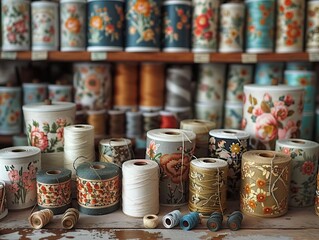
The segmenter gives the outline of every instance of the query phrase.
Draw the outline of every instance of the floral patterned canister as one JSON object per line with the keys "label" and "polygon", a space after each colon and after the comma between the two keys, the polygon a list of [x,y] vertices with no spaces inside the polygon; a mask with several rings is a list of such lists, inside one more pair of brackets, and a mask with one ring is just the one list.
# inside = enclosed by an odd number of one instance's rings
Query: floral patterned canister
{"label": "floral patterned canister", "polygon": [[88,12],[87,47],[87,51],[123,51],[123,40],[124,18],[124,0],[89,0],[88,3],[87,14]]}
{"label": "floral patterned canister", "polygon": [[72,95],[73,90],[73,86],[69,85],[50,84],[48,86],[48,91],[49,99],[51,99],[53,101],[68,102],[72,102],[73,100],[73,93]]}
{"label": "floral patterned canister", "polygon": [[218,14],[219,10],[220,0],[193,0],[193,17],[192,26],[193,24],[192,31],[192,52],[217,52],[217,40],[218,18]]}
{"label": "floral patterned canister", "polygon": [[223,126],[224,128],[239,129],[237,130],[241,129],[242,118],[243,114],[243,103],[241,102],[236,102],[226,101],[224,107],[224,117]]}
{"label": "floral patterned canister", "polygon": [[319,26],[319,2],[318,0],[314,0],[312,1],[308,1],[307,4],[307,13],[306,38],[306,51],[309,52],[319,52],[319,30],[318,32]]}
{"label": "floral patterned canister", "polygon": [[303,111],[302,118],[301,127],[301,131],[300,138],[307,140],[313,140],[315,128],[315,112],[313,111]]}
{"label": "floral patterned canister", "polygon": [[31,2],[31,7],[32,33],[32,51],[51,51],[58,50],[59,42],[59,33],[58,28],[59,24],[58,9],[58,2],[41,1]]}
{"label": "floral patterned canister", "polygon": [[319,151],[319,143],[303,139],[288,139],[286,140],[277,140],[276,145],[276,151],[281,152],[291,157],[292,161],[292,172],[290,186],[289,206],[296,207],[300,207],[313,206],[314,204],[316,188],[317,180],[317,174]]}
{"label": "floral patterned canister", "polygon": [[36,183],[36,173],[41,167],[41,156],[40,149],[35,147],[24,146],[15,147],[5,148],[0,151],[0,159],[1,163],[0,174],[0,179],[4,180],[6,184],[6,193],[7,205],[9,210],[22,209],[32,207],[36,204],[37,200]]}
{"label": "floral patterned canister", "polygon": [[311,62],[303,61],[300,61],[296,62],[287,62],[286,65],[286,70],[306,70],[310,71],[313,70],[313,63]]}
{"label": "floral patterned canister", "polygon": [[243,52],[243,45],[244,41],[243,34],[245,19],[245,5],[242,3],[226,3],[221,5],[220,14],[220,19],[219,42],[219,52]]}
{"label": "floral patterned canister", "polygon": [[300,129],[304,102],[304,91],[303,87],[282,85],[274,86],[263,86],[254,84],[244,85],[244,91],[245,95],[244,100],[243,116],[242,129],[250,134],[250,144],[253,149],[263,149],[274,150],[276,141],[278,139],[298,138],[300,135]]}
{"label": "floral patterned canister", "polygon": [[23,91],[23,104],[29,104],[33,103],[42,102],[47,98],[47,83],[23,83],[22,87]]}
{"label": "floral patterned canister", "polygon": [[245,2],[247,11],[246,34],[246,52],[255,53],[272,52],[274,47],[274,35],[275,13],[275,0],[248,0]]}
{"label": "floral patterned canister", "polygon": [[60,3],[60,46],[61,51],[84,51],[86,48],[86,0],[61,0]]}
{"label": "floral patterned canister", "polygon": [[2,51],[26,51],[30,50],[30,1],[26,0],[2,0],[2,9],[1,13],[2,17],[1,19],[2,39]]}
{"label": "floral patterned canister", "polygon": [[0,87],[0,134],[7,134],[11,135],[12,134],[16,134],[20,133],[21,129],[21,88],[19,87]]}
{"label": "floral patterned canister", "polygon": [[161,19],[161,0],[126,0],[126,30],[125,51],[134,52],[156,52],[160,51]]}
{"label": "floral patterned canister", "polygon": [[160,204],[165,205],[176,206],[185,205],[188,201],[188,194],[190,161],[191,161],[195,147],[195,142],[196,134],[193,132],[188,130],[174,129],[155,129],[147,132],[146,159],[154,160],[159,164],[161,172],[160,181]]}
{"label": "floral patterned canister", "polygon": [[196,119],[199,119],[211,121],[215,123],[216,128],[221,128],[222,126],[223,109],[224,107],[223,101],[219,101],[221,102],[202,103],[198,102],[195,103],[194,108],[194,115]]}
{"label": "floral patterned canister", "polygon": [[276,52],[280,53],[289,52],[303,52],[303,33],[304,29],[305,7],[305,0],[277,0],[277,21],[276,44]]}
{"label": "floral patterned canister", "polygon": [[191,25],[192,9],[191,2],[187,1],[179,0],[174,0],[170,1],[164,1],[163,6],[163,52],[182,52],[189,51],[191,46]]}
{"label": "floral patterned canister", "polygon": [[261,62],[263,63],[257,63],[255,71],[255,76],[254,80],[255,84],[262,85],[278,85],[278,84],[283,82],[283,71],[284,65],[285,64],[281,63]]}

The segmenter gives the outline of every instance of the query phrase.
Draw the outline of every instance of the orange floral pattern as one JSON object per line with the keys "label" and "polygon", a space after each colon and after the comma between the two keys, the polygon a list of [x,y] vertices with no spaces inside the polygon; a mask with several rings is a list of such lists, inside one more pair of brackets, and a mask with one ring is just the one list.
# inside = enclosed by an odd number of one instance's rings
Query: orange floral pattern
{"label": "orange floral pattern", "polygon": [[319,16],[319,6],[318,2],[314,1],[308,1],[307,6],[307,21],[306,40],[306,46],[308,51],[312,50],[310,49],[316,49],[316,51],[319,47],[319,42],[317,41],[318,37],[319,21],[318,22]]}
{"label": "orange floral pattern", "polygon": [[71,196],[71,180],[69,180],[64,182],[56,184],[49,184],[38,182],[37,183],[37,202],[39,206],[44,207],[61,207],[70,204],[72,199]]}

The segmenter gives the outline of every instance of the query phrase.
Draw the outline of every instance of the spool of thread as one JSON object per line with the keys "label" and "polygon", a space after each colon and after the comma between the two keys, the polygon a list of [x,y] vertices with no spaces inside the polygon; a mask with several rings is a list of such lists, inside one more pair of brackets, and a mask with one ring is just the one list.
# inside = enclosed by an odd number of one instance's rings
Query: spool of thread
{"label": "spool of thread", "polygon": [[143,217],[143,223],[145,228],[153,229],[157,227],[159,222],[158,216],[153,214],[148,214]]}
{"label": "spool of thread", "polygon": [[91,163],[87,162],[81,164],[76,168],[77,180],[77,186],[78,194],[77,199],[79,206],[79,211],[85,214],[92,215],[100,215],[110,213],[118,209],[120,205],[120,198],[121,194],[120,189],[120,168],[114,164],[110,163],[99,162],[95,162]]}
{"label": "spool of thread", "polygon": [[151,130],[160,128],[161,121],[159,112],[144,112],[143,115],[143,132],[146,133]]}
{"label": "spool of thread", "polygon": [[136,217],[142,217],[148,214],[158,214],[159,210],[159,167],[157,163],[153,161],[141,159],[135,159],[124,162],[122,166],[122,209],[124,213],[129,216]]}
{"label": "spool of thread", "polygon": [[70,209],[67,209],[65,213],[64,213],[62,217],[61,224],[63,229],[72,229],[76,224],[79,218],[79,211],[77,209],[73,208],[68,208]]}
{"label": "spool of thread", "polygon": [[136,108],[138,104],[137,100],[138,94],[137,96],[138,91],[137,86],[138,88],[138,64],[134,63],[118,63],[115,65],[114,82],[114,91],[113,98],[114,108],[119,109],[126,110]]}
{"label": "spool of thread", "polygon": [[207,224],[206,224],[208,229],[213,232],[215,232],[221,229],[222,227],[223,218],[223,214],[219,212],[213,212],[210,216],[208,220],[207,219]]}
{"label": "spool of thread", "polygon": [[37,201],[39,209],[50,209],[55,215],[60,214],[66,211],[71,205],[71,199],[72,201],[71,192],[71,170],[60,168],[53,169],[46,171],[42,170],[37,173],[37,194],[38,198]]}
{"label": "spool of thread", "polygon": [[199,213],[195,212],[192,212],[188,214],[183,216],[180,221],[180,226],[182,230],[187,231],[188,231],[192,229],[197,226],[200,222],[200,218]]}
{"label": "spool of thread", "polygon": [[79,164],[84,161],[91,162],[95,161],[94,133],[94,128],[92,125],[80,124],[68,126],[64,128],[64,168],[68,169],[72,171],[72,178],[75,174],[74,163]]}
{"label": "spool of thread", "polygon": [[130,139],[122,138],[113,138],[109,139],[102,139],[99,143],[99,161],[102,162],[106,162],[113,163],[121,167],[124,162],[128,160],[133,159],[134,153],[133,154],[132,144]]}
{"label": "spool of thread", "polygon": [[198,158],[205,157],[209,156],[208,146],[209,138],[209,131],[213,129],[215,127],[215,123],[209,121],[197,119],[188,119],[181,121],[180,126],[181,129],[190,130],[196,134],[196,145],[195,149],[194,156]]}
{"label": "spool of thread", "polygon": [[160,128],[175,128],[179,127],[177,125],[177,120],[174,113],[167,111],[160,111],[161,123]]}
{"label": "spool of thread", "polygon": [[88,110],[90,111],[87,111],[87,123],[93,127],[94,131],[94,135],[101,136],[105,135],[106,131],[106,123],[107,115],[106,110],[100,110],[96,111],[92,110]]}
{"label": "spool of thread", "polygon": [[29,216],[28,220],[32,228],[33,227],[35,229],[40,229],[47,225],[53,218],[54,213],[49,209],[44,209],[33,213]]}
{"label": "spool of thread", "polygon": [[180,211],[179,210],[175,210],[171,212],[162,217],[162,222],[165,228],[172,228],[176,226],[180,223],[180,219],[182,218],[182,215]]}
{"label": "spool of thread", "polygon": [[139,107],[141,111],[158,111],[162,109],[164,105],[165,83],[165,65],[161,63],[142,63],[140,66],[140,85],[139,92]]}
{"label": "spool of thread", "polygon": [[188,197],[189,168],[195,147],[195,142],[196,134],[189,130],[173,129],[154,129],[147,132],[146,159],[150,159],[156,161],[160,166],[161,171],[160,186],[160,202],[162,205],[177,206],[183,205],[187,203]]}
{"label": "spool of thread", "polygon": [[230,216],[229,214],[227,221],[227,225],[230,230],[235,231],[239,230],[241,227],[241,226],[243,219],[243,214],[239,211],[234,211]]}
{"label": "spool of thread", "polygon": [[288,198],[290,182],[291,168],[290,164],[291,160],[290,156],[278,152],[267,150],[252,150],[245,152],[242,156],[242,175],[240,199],[240,205],[241,211],[248,215],[263,217],[278,217],[284,215],[288,210]]}
{"label": "spool of thread", "polygon": [[142,114],[141,112],[135,112],[127,111],[126,114],[126,136],[129,138],[136,138],[141,137],[142,133],[142,127],[143,123]]}
{"label": "spool of thread", "polygon": [[226,208],[227,175],[228,169],[227,163],[225,161],[215,158],[200,158],[191,161],[190,167],[189,180],[189,201],[188,205],[190,211],[195,211],[202,214],[204,216],[209,216],[212,212],[217,211],[224,212]]}
{"label": "spool of thread", "polygon": [[192,110],[193,112],[192,107],[173,107],[165,106],[165,110],[170,112],[173,113],[177,121],[179,127],[181,121],[187,119],[191,119],[193,117]]}
{"label": "spool of thread", "polygon": [[5,186],[5,182],[0,180],[0,221],[3,218],[7,216],[8,212],[7,206],[6,203],[6,195]]}
{"label": "spool of thread", "polygon": [[109,121],[109,135],[113,138],[120,138],[125,137],[125,128],[126,130],[125,122],[126,116],[124,111],[120,110],[110,110],[108,111]]}

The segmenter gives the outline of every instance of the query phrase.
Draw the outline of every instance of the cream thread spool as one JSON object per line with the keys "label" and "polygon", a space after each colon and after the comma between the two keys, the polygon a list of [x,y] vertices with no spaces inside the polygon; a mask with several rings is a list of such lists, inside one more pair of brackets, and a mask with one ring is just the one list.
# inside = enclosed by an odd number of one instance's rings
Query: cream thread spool
{"label": "cream thread spool", "polygon": [[67,229],[72,229],[75,225],[77,222],[79,218],[79,211],[77,209],[73,208],[68,208],[70,209],[67,209],[62,218],[61,222],[62,228]]}
{"label": "cream thread spool", "polygon": [[150,215],[145,215],[143,218],[143,223],[145,228],[148,228],[153,229],[157,227],[159,222],[158,216],[153,214],[148,214]]}
{"label": "cream thread spool", "polygon": [[49,209],[46,209],[42,210],[35,212],[30,215],[28,219],[31,226],[35,229],[40,229],[49,223],[53,218],[53,212]]}

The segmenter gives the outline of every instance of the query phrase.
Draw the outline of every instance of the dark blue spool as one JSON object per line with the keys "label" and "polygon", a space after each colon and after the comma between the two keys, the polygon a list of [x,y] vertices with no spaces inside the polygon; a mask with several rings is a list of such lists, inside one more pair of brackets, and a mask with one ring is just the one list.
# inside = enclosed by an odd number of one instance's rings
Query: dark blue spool
{"label": "dark blue spool", "polygon": [[232,230],[232,231],[236,231],[240,229],[241,228],[241,224],[243,219],[243,216],[241,212],[240,211],[236,211],[234,212],[229,216],[227,220],[227,224],[228,228]]}
{"label": "dark blue spool", "polygon": [[215,232],[221,229],[222,227],[223,215],[219,212],[213,212],[207,221],[207,227],[210,231]]}

